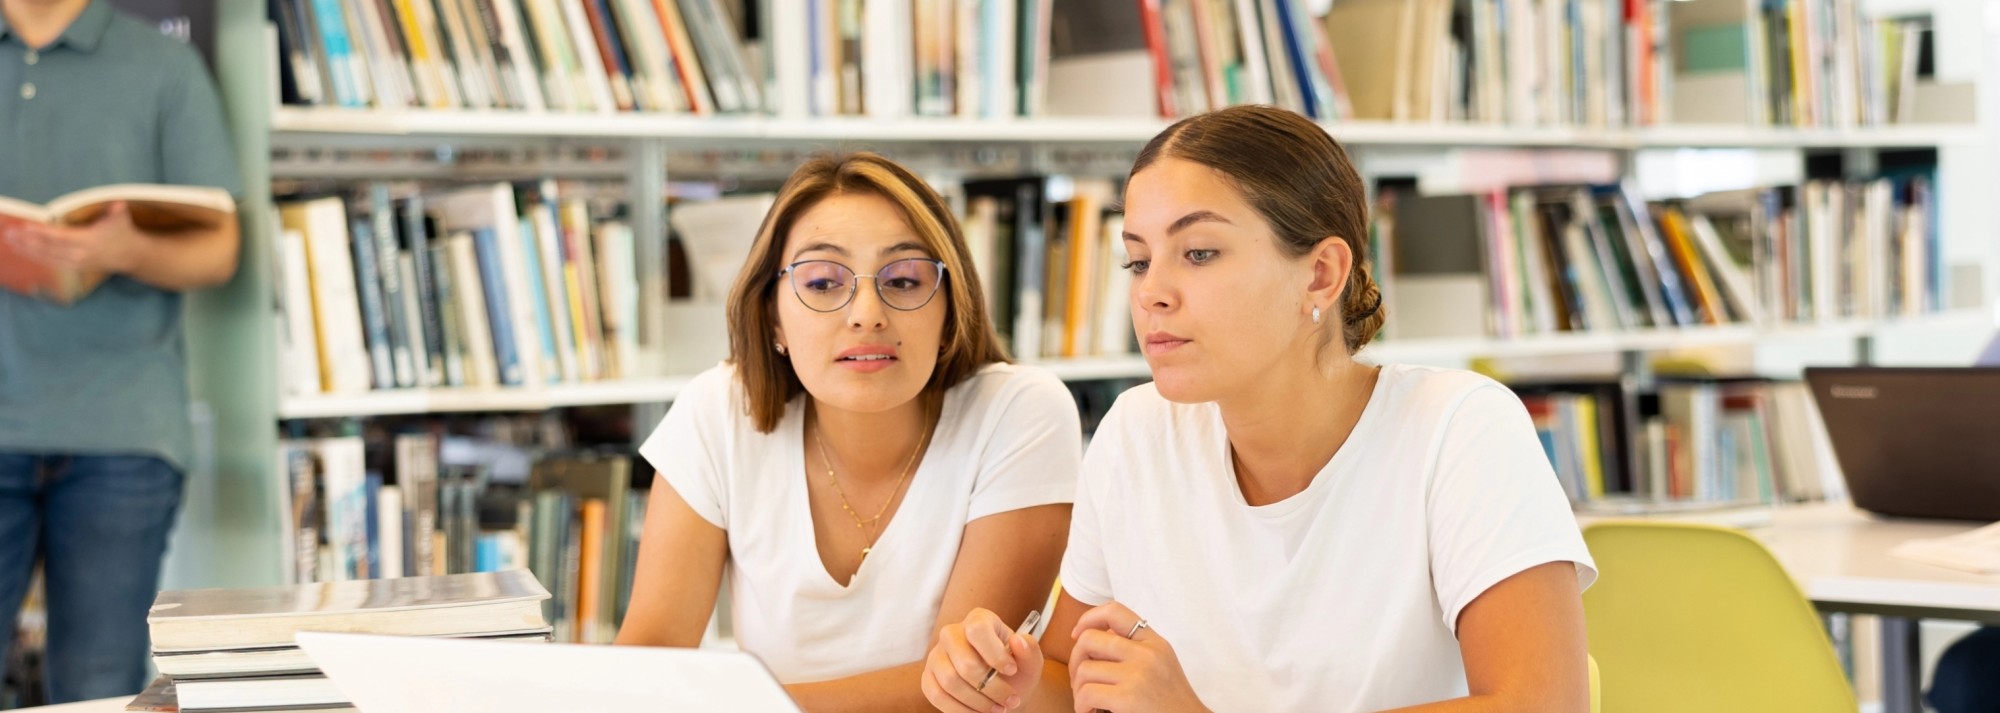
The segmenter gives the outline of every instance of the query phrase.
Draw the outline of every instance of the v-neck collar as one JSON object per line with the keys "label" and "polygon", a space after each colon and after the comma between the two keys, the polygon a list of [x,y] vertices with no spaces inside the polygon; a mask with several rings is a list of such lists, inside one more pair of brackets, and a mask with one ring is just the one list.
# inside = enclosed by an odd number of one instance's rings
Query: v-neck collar
{"label": "v-neck collar", "polygon": [[[821,582],[846,594],[857,590],[867,573],[878,567],[870,563],[895,554],[896,533],[904,529],[904,507],[921,499],[934,477],[926,477],[936,459],[931,456],[938,445],[942,432],[948,425],[944,419],[939,419],[926,443],[922,461],[911,474],[900,505],[888,517],[888,521],[849,580],[843,584],[837,579],[819,550],[817,540],[818,524],[814,518],[810,496],[810,481],[814,474],[806,469],[805,431],[806,407],[802,400],[812,398],[802,394],[800,403],[785,421],[783,439],[786,450],[784,457],[794,475],[800,479],[788,507],[797,517],[802,517],[807,526],[799,529],[803,532],[804,546],[818,564]],[[947,406],[954,395],[948,392],[945,399]]]}

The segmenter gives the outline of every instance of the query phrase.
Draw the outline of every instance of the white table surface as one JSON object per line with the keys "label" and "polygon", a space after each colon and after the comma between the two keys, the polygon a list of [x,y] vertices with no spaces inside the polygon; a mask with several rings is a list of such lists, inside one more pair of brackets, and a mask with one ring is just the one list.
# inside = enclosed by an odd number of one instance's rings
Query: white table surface
{"label": "white table surface", "polygon": [[1895,546],[1912,539],[1945,537],[1978,528],[1978,523],[1879,518],[1844,504],[1830,504],[1777,509],[1770,526],[1752,529],[1751,533],[1766,544],[1811,600],[1825,610],[1938,618],[1964,618],[2000,623],[2000,576],[1978,574],[1905,560],[1888,554]]}
{"label": "white table surface", "polygon": [[25,710],[32,710],[41,713],[124,713],[125,705],[131,701],[132,697],[123,697],[51,706],[30,708]]}
{"label": "white table surface", "polygon": [[[1741,528],[1767,546],[1807,596],[1823,610],[1937,618],[1974,619],[2000,623],[2000,576],[1982,575],[1892,557],[1889,550],[1910,539],[1945,537],[1978,528],[1980,523],[1882,518],[1841,503],[1708,512],[1693,511],[1655,519],[1708,523]],[[1595,514],[1578,516],[1580,525],[1623,518]]]}
{"label": "white table surface", "polygon": [[[1750,533],[1766,544],[1808,596],[1823,610],[1925,617],[1976,619],[2000,624],[2000,576],[1980,575],[1903,560],[1889,555],[1888,551],[1905,540],[1948,536],[1977,528],[1976,523],[1883,519],[1841,504],[1782,507],[1775,511],[1768,526],[1749,528]],[[122,713],[129,697],[32,709],[49,713]]]}

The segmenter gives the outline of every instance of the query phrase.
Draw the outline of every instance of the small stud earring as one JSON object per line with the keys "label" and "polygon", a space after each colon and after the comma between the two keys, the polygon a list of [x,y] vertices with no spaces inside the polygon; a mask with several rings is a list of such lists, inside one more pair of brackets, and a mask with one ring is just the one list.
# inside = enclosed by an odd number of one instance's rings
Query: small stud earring
{"label": "small stud earring", "polygon": [[787,355],[788,351],[785,345],[781,344],[775,345],[775,350],[781,355]]}
{"label": "small stud earring", "polygon": [[1314,307],[1311,316],[1313,322],[1317,324],[1321,321],[1322,315],[1321,309],[1318,307]]}

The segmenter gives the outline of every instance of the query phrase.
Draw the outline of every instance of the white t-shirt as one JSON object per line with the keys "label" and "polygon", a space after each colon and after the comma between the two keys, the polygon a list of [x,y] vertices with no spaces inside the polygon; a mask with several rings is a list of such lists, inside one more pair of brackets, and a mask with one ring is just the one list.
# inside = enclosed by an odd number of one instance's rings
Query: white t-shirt
{"label": "white t-shirt", "polygon": [[730,555],[725,570],[731,598],[734,635],[738,646],[757,655],[785,684],[829,680],[919,661],[928,652],[944,592],[968,522],[1001,512],[1073,501],[1081,451],[1081,431],[1076,403],[1062,383],[1044,371],[994,363],[947,391],[936,431],[901,503],[848,586],[840,586],[826,570],[817,549],[807,495],[803,428],[805,396],[793,400],[773,433],[755,431],[734,368],[725,364],[699,375],[685,388],[640,452],[701,518],[727,531]]}
{"label": "white t-shirt", "polygon": [[1573,561],[1585,587],[1596,575],[1572,513],[1520,400],[1504,386],[1470,372],[1396,365],[1383,367],[1372,396],[1349,438],[1304,491],[1280,502],[1249,507],[1235,480],[1225,428],[1215,404],[1171,404],[1148,384],[1124,393],[1098,428],[1086,456],[1062,575],[1065,591],[1087,605],[1122,602],[1171,642],[1198,696],[1213,711],[1374,711],[1467,696],[1467,684],[1454,632],[1460,610],[1492,585],[1542,563]]}

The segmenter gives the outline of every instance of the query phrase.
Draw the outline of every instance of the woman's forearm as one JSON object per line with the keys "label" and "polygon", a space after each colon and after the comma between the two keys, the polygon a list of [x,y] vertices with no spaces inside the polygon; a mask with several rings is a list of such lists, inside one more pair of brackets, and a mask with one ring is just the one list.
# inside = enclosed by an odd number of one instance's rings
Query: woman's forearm
{"label": "woman's forearm", "polygon": [[1073,713],[1074,701],[1070,686],[1069,672],[1067,663],[1053,660],[1045,660],[1043,674],[1036,690],[1028,696],[1019,710],[1025,713]]}
{"label": "woman's forearm", "polygon": [[839,679],[786,686],[787,691],[807,713],[885,712],[902,711],[931,713],[937,710],[925,700],[919,681],[924,672],[924,664],[920,661]]}

